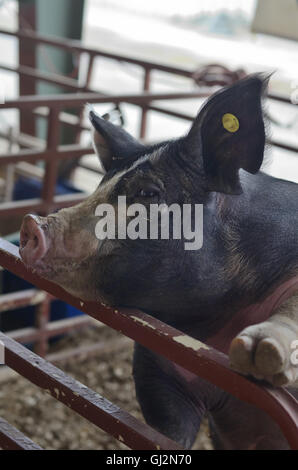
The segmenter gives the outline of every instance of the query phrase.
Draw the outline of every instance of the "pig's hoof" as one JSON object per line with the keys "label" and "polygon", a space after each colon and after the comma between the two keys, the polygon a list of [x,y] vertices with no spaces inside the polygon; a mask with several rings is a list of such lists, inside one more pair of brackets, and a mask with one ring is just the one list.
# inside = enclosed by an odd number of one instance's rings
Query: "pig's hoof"
{"label": "pig's hoof", "polygon": [[265,380],[276,386],[288,385],[294,383],[298,377],[298,367],[291,363],[291,355],[293,351],[291,348],[291,343],[297,337],[297,332],[291,330],[290,325],[276,325],[273,323],[265,322],[244,329],[231,343],[229,354],[231,367],[235,370],[243,374],[252,376],[256,378]]}

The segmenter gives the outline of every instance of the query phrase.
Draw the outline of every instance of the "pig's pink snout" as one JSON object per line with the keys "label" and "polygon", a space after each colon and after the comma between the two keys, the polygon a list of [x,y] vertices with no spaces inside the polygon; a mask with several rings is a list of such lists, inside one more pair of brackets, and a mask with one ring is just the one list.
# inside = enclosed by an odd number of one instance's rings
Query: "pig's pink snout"
{"label": "pig's pink snout", "polygon": [[20,254],[24,262],[29,265],[33,266],[40,260],[41,260],[46,253],[48,248],[47,238],[45,233],[41,225],[39,217],[29,214],[24,217],[21,229],[20,236]]}

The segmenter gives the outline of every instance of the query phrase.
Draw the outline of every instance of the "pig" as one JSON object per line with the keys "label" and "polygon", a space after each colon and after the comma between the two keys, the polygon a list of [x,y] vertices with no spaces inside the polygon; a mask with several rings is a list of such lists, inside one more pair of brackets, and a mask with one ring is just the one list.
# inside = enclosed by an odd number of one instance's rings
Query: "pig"
{"label": "pig", "polygon": [[[103,302],[109,305],[137,308],[229,355],[231,367],[241,374],[279,386],[284,386],[297,398],[298,366],[291,359],[293,342],[298,339],[298,184],[272,177],[260,170],[266,145],[265,124],[263,106],[269,78],[261,74],[254,74],[218,91],[208,99],[199,112],[187,134],[180,138],[151,145],[142,144],[124,130],[90,111],[94,145],[105,173],[96,191],[77,206],[61,210],[46,217],[25,215],[21,229],[20,254],[24,262],[42,276],[56,283],[72,294],[82,299]],[[208,417],[211,435],[215,449],[287,449],[288,445],[277,425],[262,411],[241,401],[139,344],[134,344],[133,373],[137,397],[147,423],[186,448],[191,448],[204,417]],[[126,196],[128,204],[139,203],[147,207],[151,204],[203,204],[203,246],[197,250],[185,250],[183,239],[99,239],[94,235],[97,221],[96,208],[103,203],[116,207],[118,195]]]}

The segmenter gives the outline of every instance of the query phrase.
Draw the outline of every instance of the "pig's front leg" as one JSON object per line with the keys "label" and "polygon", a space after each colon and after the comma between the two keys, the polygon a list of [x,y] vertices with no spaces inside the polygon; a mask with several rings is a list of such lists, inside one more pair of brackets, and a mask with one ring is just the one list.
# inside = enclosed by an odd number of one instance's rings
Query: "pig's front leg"
{"label": "pig's front leg", "polygon": [[145,419],[147,423],[160,432],[175,441],[179,443],[185,448],[191,448],[199,429],[201,419],[205,412],[205,408],[203,403],[199,406],[194,397],[187,389],[182,379],[175,371],[173,364],[163,358],[136,343],[135,347],[133,371],[136,389],[136,394],[142,410]]}
{"label": "pig's front leg", "polygon": [[258,379],[263,379],[269,382],[275,386],[291,385],[298,386],[298,367],[295,350],[298,346],[298,290],[294,295],[280,306],[267,321],[247,327],[237,336],[232,341],[229,354],[231,367],[242,374],[253,376]]}

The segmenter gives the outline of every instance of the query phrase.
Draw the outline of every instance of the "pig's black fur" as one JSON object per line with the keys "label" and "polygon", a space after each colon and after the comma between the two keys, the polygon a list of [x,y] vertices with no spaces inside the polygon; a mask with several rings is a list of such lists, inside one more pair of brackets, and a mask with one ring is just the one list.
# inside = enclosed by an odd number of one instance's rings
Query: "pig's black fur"
{"label": "pig's black fur", "polygon": [[[128,199],[134,200],[133,189],[141,178],[144,184],[162,181],[164,187],[160,190],[159,203],[204,203],[204,245],[200,251],[185,251],[181,241],[173,240],[144,241],[140,240],[125,243],[107,258],[105,274],[98,282],[98,288],[112,304],[139,308],[203,341],[216,332],[240,309],[262,299],[277,286],[298,273],[298,213],[297,209],[298,185],[271,177],[258,171],[262,165],[265,140],[265,129],[263,120],[261,99],[266,83],[263,77],[257,75],[248,78],[214,95],[201,110],[188,135],[180,139],[150,147],[139,144],[122,130],[119,135],[112,124],[99,120],[94,114],[90,117],[94,126],[106,139],[114,157],[107,169],[102,185],[144,155],[150,156],[126,174],[114,187],[112,195],[126,194]],[[198,378],[190,386],[171,363],[139,345],[135,345],[134,372],[137,395],[146,419],[150,424],[187,447],[192,445],[203,416],[208,413],[215,444],[219,448],[228,447],[232,441],[233,448],[287,448],[286,444],[275,425],[260,411],[240,402]],[[226,132],[220,123],[224,113],[231,113],[239,117],[240,129],[235,134]],[[159,151],[156,160],[149,157]]]}

